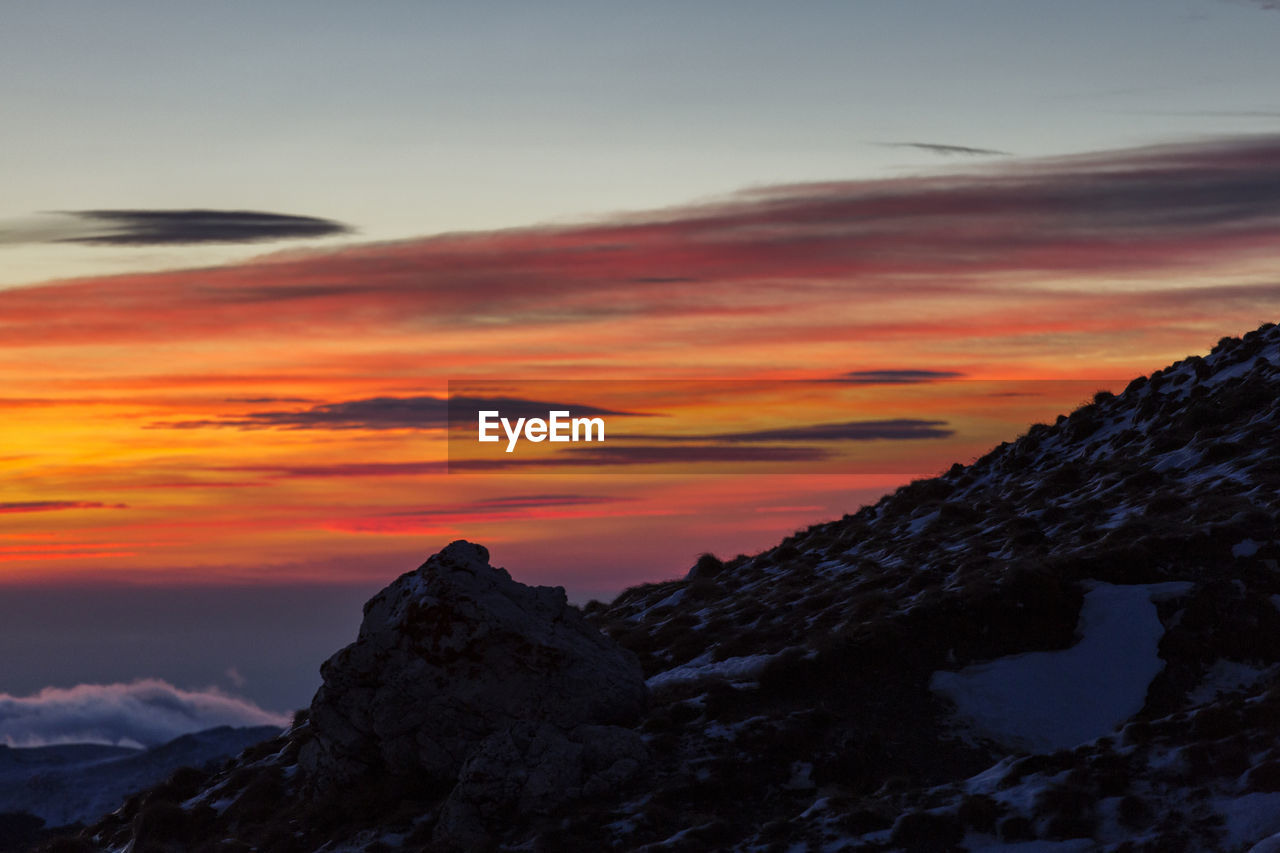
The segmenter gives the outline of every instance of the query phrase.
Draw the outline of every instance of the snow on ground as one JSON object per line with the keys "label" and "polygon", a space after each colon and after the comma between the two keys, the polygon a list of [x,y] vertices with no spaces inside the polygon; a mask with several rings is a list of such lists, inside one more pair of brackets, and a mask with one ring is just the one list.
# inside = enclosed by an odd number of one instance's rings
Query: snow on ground
{"label": "snow on ground", "polygon": [[759,654],[727,658],[719,662],[708,661],[709,655],[705,654],[685,664],[657,674],[647,680],[648,688],[653,689],[679,683],[692,682],[714,677],[722,678],[731,682],[754,681],[767,663],[774,658],[775,654]]}
{"label": "snow on ground", "polygon": [[1201,684],[1188,694],[1188,702],[1194,705],[1204,704],[1213,700],[1221,692],[1228,692],[1249,687],[1269,672],[1269,668],[1261,668],[1244,663],[1220,659],[1207,671]]}
{"label": "snow on ground", "polygon": [[1046,840],[1034,840],[1018,842],[1004,842],[990,835],[971,834],[964,839],[963,847],[970,853],[985,853],[989,851],[1001,853],[1084,853],[1098,849],[1095,843],[1092,839],[1073,839],[1056,841]]}
{"label": "snow on ground", "polygon": [[1251,557],[1255,555],[1263,543],[1257,542],[1252,539],[1246,538],[1232,547],[1232,557]]}
{"label": "snow on ground", "polygon": [[1177,593],[1169,584],[1120,586],[1096,582],[1085,596],[1077,631],[1082,637],[1074,647],[1058,651],[1023,653],[972,666],[958,672],[938,671],[931,677],[931,689],[955,702],[959,717],[983,735],[1010,746],[1045,752],[1071,747],[1104,736],[1142,708],[1149,683],[1165,665],[1156,652],[1163,632],[1152,598]]}
{"label": "snow on ground", "polygon": [[1223,845],[1224,849],[1240,849],[1251,841],[1261,838],[1265,839],[1280,830],[1280,793],[1255,792],[1236,797],[1218,799],[1215,810],[1224,817],[1224,828],[1226,835]]}
{"label": "snow on ground", "polygon": [[686,588],[680,588],[668,596],[642,611],[641,615],[647,615],[650,611],[659,610],[668,607],[673,607],[685,598]]}
{"label": "snow on ground", "polygon": [[912,536],[917,536],[928,526],[940,517],[940,511],[935,510],[924,514],[912,519],[907,526],[908,533]]}

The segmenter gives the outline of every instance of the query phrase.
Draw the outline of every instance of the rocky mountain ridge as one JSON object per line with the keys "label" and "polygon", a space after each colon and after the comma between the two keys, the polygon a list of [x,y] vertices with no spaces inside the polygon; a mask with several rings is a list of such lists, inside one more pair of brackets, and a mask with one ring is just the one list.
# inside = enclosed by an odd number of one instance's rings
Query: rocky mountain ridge
{"label": "rocky mountain ridge", "polygon": [[706,554],[682,580],[637,587],[579,614],[557,590],[515,584],[476,544],[456,542],[370,601],[357,642],[330,659],[312,709],[284,737],[259,746],[213,777],[144,795],[73,842],[88,850],[687,850],[798,851],[961,850],[1268,851],[1280,844],[1280,328],[1269,324],[1111,393],[939,477],[913,483],[852,515],[802,531],[766,552],[725,562]]}

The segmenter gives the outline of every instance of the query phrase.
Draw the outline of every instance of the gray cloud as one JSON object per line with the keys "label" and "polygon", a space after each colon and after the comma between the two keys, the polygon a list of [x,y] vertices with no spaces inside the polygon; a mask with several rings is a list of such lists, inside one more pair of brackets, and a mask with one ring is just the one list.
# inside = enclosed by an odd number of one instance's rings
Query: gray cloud
{"label": "gray cloud", "polygon": [[236,397],[226,398],[226,402],[244,404],[274,404],[283,403],[300,404],[313,402],[310,399],[297,397]]}
{"label": "gray cloud", "polygon": [[[612,434],[609,439],[618,443],[599,445],[579,445],[554,455],[531,458],[512,458],[503,454],[496,458],[450,460],[448,469],[455,472],[501,470],[520,468],[721,463],[815,462],[830,459],[835,455],[830,449],[813,445],[832,442],[905,441],[949,438],[955,434],[946,421],[901,418],[803,425],[764,430],[700,434]],[[554,496],[532,496],[535,501]],[[581,500],[581,496],[572,495],[573,503]]]}
{"label": "gray cloud", "polygon": [[788,442],[902,440],[945,438],[955,434],[946,421],[909,419],[887,419],[804,425],[765,430],[695,435],[621,435],[613,438],[676,443],[726,443],[730,444]]}
{"label": "gray cloud", "polygon": [[519,398],[454,396],[450,397],[415,396],[411,397],[379,397],[317,405],[306,409],[251,412],[244,415],[214,419],[151,424],[152,428],[185,429],[231,427],[245,429],[322,429],[337,430],[444,429],[451,424],[473,427],[480,409],[498,409],[507,417],[545,417],[550,410],[567,410],[582,416],[637,415],[588,405],[540,401]]}
{"label": "gray cloud", "polygon": [[349,477],[414,476],[447,473],[447,464],[443,461],[417,461],[413,462],[371,462],[339,463],[322,465],[260,466],[236,466],[219,469],[224,471],[261,474],[274,479],[283,478],[326,478]]}
{"label": "gray cloud", "polygon": [[288,239],[325,237],[351,233],[350,226],[332,220],[314,217],[255,211],[233,211],[198,209],[175,210],[99,209],[55,212],[52,217],[33,222],[7,223],[0,229],[0,244],[44,242],[110,246],[145,246],[214,243],[243,243]]}
{"label": "gray cloud", "polygon": [[864,370],[847,372],[830,381],[848,384],[869,385],[896,384],[916,384],[963,377],[961,372],[919,369],[888,369],[886,370]]}
{"label": "gray cloud", "polygon": [[622,497],[569,493],[545,493],[538,494],[501,496],[460,504],[451,504],[405,513],[395,513],[406,515],[416,515],[435,512],[502,512],[514,510],[550,507],[577,506],[616,502],[627,499]]}
{"label": "gray cloud", "polygon": [[949,428],[946,421],[909,419],[887,419],[887,420],[853,421],[837,423],[817,424],[767,430],[721,434],[709,437],[716,441],[731,442],[855,441],[890,440],[912,440],[944,438],[954,435],[955,431]]}
{"label": "gray cloud", "polygon": [[1145,115],[1179,117],[1206,118],[1249,118],[1272,119],[1280,118],[1280,111],[1259,109],[1253,110],[1206,110],[1134,110],[1123,113],[1130,115]]}
{"label": "gray cloud", "polygon": [[59,241],[103,245],[149,245],[238,242],[254,242],[293,238],[314,238],[350,233],[350,227],[331,220],[313,217],[252,211],[197,210],[95,210],[68,212],[88,225],[99,225],[109,229],[98,233],[63,238]]}
{"label": "gray cloud", "polygon": [[438,505],[407,511],[387,513],[384,517],[418,517],[437,518],[453,516],[469,517],[477,515],[504,515],[519,514],[525,511],[558,507],[583,507],[610,504],[632,500],[626,497],[603,495],[546,493],[536,494],[503,496],[456,504]]}
{"label": "gray cloud", "polygon": [[944,156],[1012,156],[1011,152],[995,149],[936,143],[914,142],[884,142],[875,144],[883,147],[906,148],[916,149]]}
{"label": "gray cloud", "polygon": [[831,454],[821,448],[785,446],[734,446],[661,444],[657,445],[624,445],[576,446],[572,450],[547,457],[522,459],[510,458],[473,459],[450,461],[449,470],[458,472],[471,471],[477,472],[523,468],[628,465],[723,463],[805,462],[819,461],[830,458]]}
{"label": "gray cloud", "polygon": [[237,726],[287,726],[288,718],[264,710],[249,700],[225,694],[215,689],[183,690],[159,679],[145,679],[126,684],[83,684],[68,688],[47,687],[32,696],[19,697],[0,692],[0,742],[12,746],[34,746],[76,742],[142,746],[154,746],[188,733],[224,725]]}

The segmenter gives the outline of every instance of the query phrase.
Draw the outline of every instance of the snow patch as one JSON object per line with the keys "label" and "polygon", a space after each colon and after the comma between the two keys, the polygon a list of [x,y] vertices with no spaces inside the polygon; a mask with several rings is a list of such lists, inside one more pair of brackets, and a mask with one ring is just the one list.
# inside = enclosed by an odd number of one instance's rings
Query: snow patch
{"label": "snow patch", "polygon": [[681,588],[659,601],[650,607],[645,609],[645,613],[654,610],[659,610],[666,607],[672,607],[681,602],[685,596],[686,588]]}
{"label": "snow patch", "polygon": [[649,678],[646,683],[651,690],[670,685],[699,681],[710,678],[720,678],[733,682],[755,681],[766,664],[776,656],[775,654],[756,654],[728,658],[722,661],[702,663],[698,659],[655,675]]}
{"label": "snow patch", "polygon": [[954,701],[958,715],[976,730],[1001,743],[1042,752],[1068,748],[1106,735],[1142,708],[1149,683],[1165,665],[1158,655],[1158,644],[1164,632],[1153,602],[1153,595],[1167,595],[1190,588],[1188,584],[1129,585],[1121,586],[1095,582],[1085,596],[1078,628],[1081,639],[1075,646],[1061,651],[1023,653],[972,666],[958,672],[937,671],[929,682],[932,690]]}
{"label": "snow patch", "polygon": [[813,770],[813,764],[809,762],[793,762],[791,766],[791,776],[787,783],[782,787],[786,790],[811,790],[817,787],[811,777]]}
{"label": "snow patch", "polygon": [[922,531],[936,520],[940,515],[940,510],[936,510],[918,517],[911,520],[907,526],[908,534],[914,536],[919,535]]}
{"label": "snow patch", "polygon": [[1280,832],[1261,841],[1249,848],[1248,853],[1280,853]]}
{"label": "snow patch", "polygon": [[1222,849],[1240,849],[1247,843],[1261,839],[1269,839],[1280,831],[1280,793],[1250,793],[1239,797],[1218,799],[1214,804],[1216,811],[1224,817],[1226,837]]}
{"label": "snow patch", "polygon": [[1084,853],[1098,849],[1095,843],[1092,839],[1073,839],[1057,841],[1045,840],[1034,840],[1018,842],[1003,842],[991,836],[969,835],[964,840],[963,847],[971,853],[1034,853]]}
{"label": "snow patch", "polygon": [[1270,670],[1238,662],[1220,659],[1208,670],[1201,684],[1188,694],[1188,700],[1191,704],[1198,705],[1213,701],[1220,692],[1227,692],[1250,687]]}
{"label": "snow patch", "polygon": [[1260,548],[1262,543],[1257,542],[1251,539],[1245,539],[1234,545],[1231,550],[1232,556],[1237,558],[1254,556]]}

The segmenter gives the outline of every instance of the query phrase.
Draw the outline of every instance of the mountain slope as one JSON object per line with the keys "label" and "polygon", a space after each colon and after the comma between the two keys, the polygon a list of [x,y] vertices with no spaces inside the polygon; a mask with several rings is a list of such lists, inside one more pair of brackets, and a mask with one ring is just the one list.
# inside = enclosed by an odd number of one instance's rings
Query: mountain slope
{"label": "mountain slope", "polygon": [[[611,604],[588,606],[585,618],[635,656],[647,682],[648,703],[634,732],[622,718],[555,720],[549,704],[512,723],[509,706],[476,729],[450,717],[451,739],[429,781],[404,769],[442,748],[430,720],[376,713],[363,699],[404,683],[447,708],[474,707],[491,687],[477,667],[495,647],[524,660],[512,679],[551,673],[572,708],[590,704],[579,659],[544,640],[561,620],[619,674],[635,666],[589,637],[554,592],[515,585],[477,546],[458,542],[381,594],[406,619],[360,630],[404,654],[343,653],[365,663],[332,681],[345,687],[344,726],[302,724],[189,791],[184,802],[146,796],[85,835],[98,849],[118,849],[131,840],[175,851],[230,837],[264,850],[396,849],[671,850],[979,850],[1037,840],[1042,850],[1248,850],[1280,828],[1280,330],[1271,324],[1132,383],[940,477],[913,483],[856,514],[808,529],[761,554],[725,562],[705,555],[684,579],[630,589]],[[380,754],[334,796],[323,765],[297,759],[359,743]],[[458,572],[501,575],[491,595],[448,580]],[[547,626],[508,619],[506,602],[549,613]],[[329,670],[311,718],[333,721]]]}
{"label": "mountain slope", "polygon": [[41,818],[49,827],[92,821],[117,808],[125,796],[157,784],[179,767],[197,767],[230,759],[249,746],[280,733],[274,726],[237,728],[224,726],[184,735],[148,750],[88,744],[73,744],[15,749],[0,745],[0,813],[26,812]]}
{"label": "mountain slope", "polygon": [[[1017,724],[1038,713],[1048,690],[1073,677],[1067,666],[1045,663],[1020,708],[1015,693],[987,698],[988,717],[1003,716],[1005,729],[951,708],[960,692],[929,689],[958,682],[955,673],[979,662],[1026,663],[1028,653],[1095,645],[1080,617],[1087,591],[1144,589],[1114,618],[1123,624],[1148,615],[1154,667],[1119,680],[1139,697],[1113,724],[1136,718],[1124,736],[1148,737],[1155,720],[1172,740],[1160,755],[1171,763],[1157,775],[1146,752],[1114,754],[1099,746],[1099,761],[1123,764],[1134,779],[1169,778],[1159,794],[1169,810],[1110,831],[1110,841],[1139,838],[1164,851],[1186,843],[1216,850],[1229,839],[1197,824],[1234,807],[1209,802],[1271,792],[1265,782],[1241,774],[1273,759],[1270,726],[1237,732],[1229,743],[1177,742],[1187,715],[1220,713],[1247,694],[1254,712],[1270,707],[1280,646],[1276,519],[1280,504],[1280,328],[1267,326],[1240,339],[1224,339],[1207,358],[1193,357],[1133,383],[1120,395],[1099,394],[1093,403],[936,479],[916,482],[850,517],[811,528],[761,555],[720,566],[706,559],[683,581],[629,591],[595,617],[642,658],[652,685],[670,692],[666,705],[699,725],[758,740],[741,750],[689,740],[681,724],[676,763],[718,762],[723,769],[763,764],[757,789],[786,786],[787,738],[815,794],[797,799],[796,814],[810,814],[813,842],[873,846],[913,836],[899,818],[914,806],[938,807],[942,793],[922,791],[1029,747]],[[1107,831],[1103,792],[1074,780],[1072,820],[1056,820],[1052,805],[1013,810],[1013,794],[996,799],[1011,836],[1064,838]],[[1104,640],[1090,660],[1095,675],[1058,700],[1095,704],[1126,647],[1107,648]],[[1192,748],[1233,754],[1232,778],[1217,776],[1180,752]],[[939,818],[939,843],[955,843],[978,827]],[[1181,793],[1200,785],[1201,816],[1191,818]],[[747,686],[707,707],[724,683]],[[1110,734],[1111,724],[1078,731],[1081,740]],[[1216,686],[1245,688],[1231,698],[1213,702]],[[1062,708],[1047,718],[1049,732],[1061,736]],[[1055,773],[1088,761],[1060,758]],[[788,835],[800,829],[791,814]]]}

